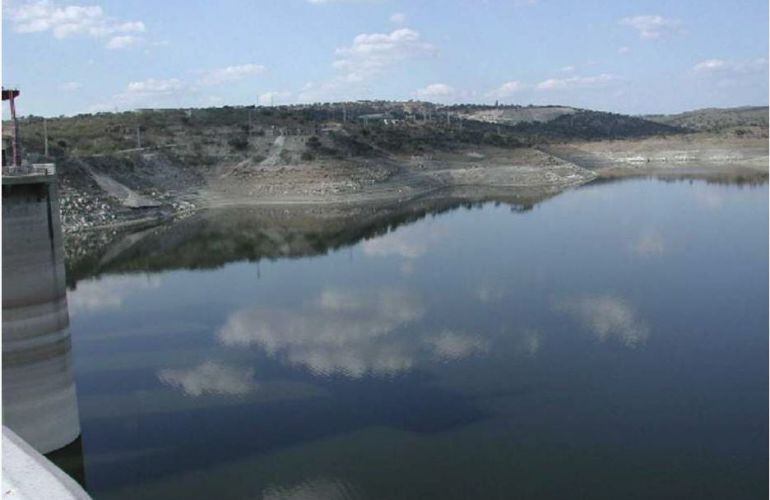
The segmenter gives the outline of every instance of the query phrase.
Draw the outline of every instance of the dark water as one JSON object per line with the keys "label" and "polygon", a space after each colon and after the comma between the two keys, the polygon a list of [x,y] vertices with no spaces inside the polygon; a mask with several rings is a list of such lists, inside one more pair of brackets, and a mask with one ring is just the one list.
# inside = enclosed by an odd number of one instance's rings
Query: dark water
{"label": "dark water", "polygon": [[353,228],[352,222],[260,222],[257,236],[238,214],[229,225],[189,224],[160,237],[149,234],[101,259],[95,277],[79,280],[69,296],[83,438],[77,448],[87,489],[98,498],[766,498],[768,491],[768,188],[639,180],[582,187],[537,204],[530,211],[503,203],[428,209]]}

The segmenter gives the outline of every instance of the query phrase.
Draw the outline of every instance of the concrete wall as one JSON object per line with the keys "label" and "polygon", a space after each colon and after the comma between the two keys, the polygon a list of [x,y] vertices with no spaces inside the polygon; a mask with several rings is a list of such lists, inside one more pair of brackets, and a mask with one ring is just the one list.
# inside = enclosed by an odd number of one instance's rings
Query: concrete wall
{"label": "concrete wall", "polygon": [[2,195],[2,309],[2,382],[3,424],[14,431],[39,452],[44,453],[63,447],[77,438],[80,430],[72,360],[66,295],[64,262],[55,175],[3,176]]}
{"label": "concrete wall", "polygon": [[17,435],[3,425],[2,434],[2,482],[3,498],[22,500],[54,499],[59,500],[90,500],[90,496],[73,480],[38,452],[32,448]]}

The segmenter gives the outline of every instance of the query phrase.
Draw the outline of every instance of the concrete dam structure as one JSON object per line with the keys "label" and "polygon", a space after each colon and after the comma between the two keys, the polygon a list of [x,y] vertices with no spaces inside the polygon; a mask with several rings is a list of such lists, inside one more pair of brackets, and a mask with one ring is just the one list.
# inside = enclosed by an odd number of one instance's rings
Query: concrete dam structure
{"label": "concrete dam structure", "polygon": [[53,165],[37,165],[30,167],[4,167],[2,179],[2,257],[2,355],[3,423],[41,453],[48,453],[72,442],[80,435],[80,428],[72,358],[66,293],[64,259],[56,178]]}

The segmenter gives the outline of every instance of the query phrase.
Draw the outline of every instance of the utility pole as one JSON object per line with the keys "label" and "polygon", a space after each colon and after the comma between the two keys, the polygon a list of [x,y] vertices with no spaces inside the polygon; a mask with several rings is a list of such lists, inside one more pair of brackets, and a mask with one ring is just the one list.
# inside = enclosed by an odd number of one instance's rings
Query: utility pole
{"label": "utility pole", "polygon": [[43,118],[44,141],[44,156],[47,158],[49,155],[48,134],[47,131],[47,122],[46,118]]}
{"label": "utility pole", "polygon": [[251,138],[253,125],[252,114],[253,108],[249,108],[249,125],[248,134]]}
{"label": "utility pole", "polygon": [[138,125],[136,125],[136,135],[137,145],[137,149],[141,149],[142,145],[141,144],[141,133],[140,126]]}
{"label": "utility pole", "polygon": [[347,121],[347,106],[344,102],[343,104],[343,123],[346,123]]}

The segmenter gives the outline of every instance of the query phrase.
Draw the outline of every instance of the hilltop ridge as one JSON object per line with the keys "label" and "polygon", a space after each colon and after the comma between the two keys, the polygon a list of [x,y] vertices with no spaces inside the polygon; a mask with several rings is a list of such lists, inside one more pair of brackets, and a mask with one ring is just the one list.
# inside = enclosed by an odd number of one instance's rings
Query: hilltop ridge
{"label": "hilltop ridge", "polygon": [[768,106],[743,106],[732,108],[706,108],[668,115],[646,115],[645,119],[659,123],[696,131],[722,131],[731,130],[738,133],[745,134],[755,132],[760,132],[768,128]]}
{"label": "hilltop ridge", "polygon": [[[116,113],[106,112],[48,119],[49,151],[52,156],[110,154],[139,147],[166,147],[197,160],[206,160],[205,145],[218,144],[214,156],[248,150],[261,141],[253,139],[277,131],[285,135],[317,136],[327,148],[312,148],[317,142],[310,142],[306,152],[313,154],[367,155],[379,150],[402,152],[418,151],[432,148],[449,149],[462,144],[485,144],[514,147],[574,139],[588,140],[613,139],[682,133],[684,129],[638,117],[562,106],[518,106],[456,105],[444,106],[422,101],[358,101],[350,102],[279,106],[228,106],[213,108],[180,109],[176,108],[148,109]],[[21,120],[25,150],[34,153],[43,153],[43,118],[28,116]]]}

